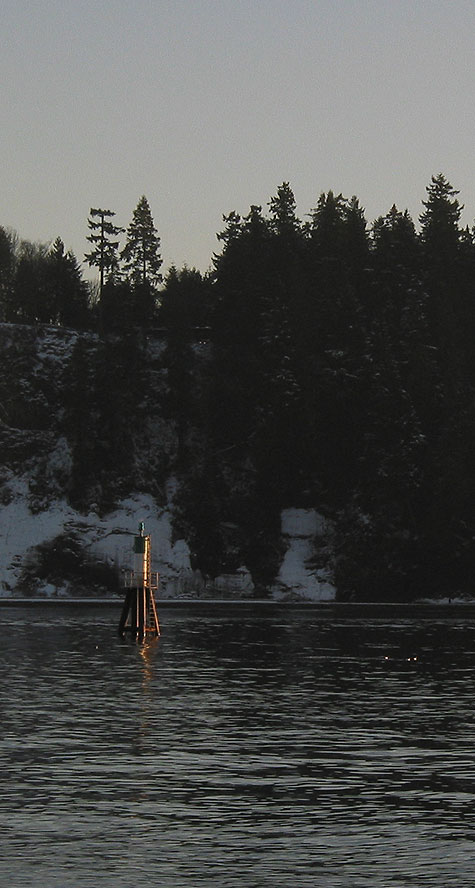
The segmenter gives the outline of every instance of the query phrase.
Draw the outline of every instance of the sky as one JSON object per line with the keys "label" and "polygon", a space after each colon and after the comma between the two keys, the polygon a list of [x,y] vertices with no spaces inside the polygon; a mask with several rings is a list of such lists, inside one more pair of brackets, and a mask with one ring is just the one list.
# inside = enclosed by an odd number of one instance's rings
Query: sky
{"label": "sky", "polygon": [[472,225],[475,217],[475,39],[475,3],[471,0],[102,0],[3,0],[0,42],[1,113],[0,122],[0,224],[31,241],[51,242],[59,235],[81,262],[89,246],[86,240],[89,208],[99,207],[116,211],[115,223],[127,228],[141,195],[146,194],[161,241],[163,269],[186,264],[206,272],[220,247],[215,234],[223,229],[222,216],[234,210],[244,215],[253,203],[265,207],[282,182],[290,182],[301,219],[316,205],[320,193],[331,190],[349,197],[356,193],[370,223],[394,204],[418,220],[431,176],[443,171],[465,204],[462,223]]}

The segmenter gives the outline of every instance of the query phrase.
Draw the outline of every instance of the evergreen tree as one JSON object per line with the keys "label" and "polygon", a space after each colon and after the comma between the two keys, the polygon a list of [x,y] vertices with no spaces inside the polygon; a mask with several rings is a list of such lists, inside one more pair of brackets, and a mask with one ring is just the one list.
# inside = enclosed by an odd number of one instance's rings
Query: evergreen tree
{"label": "evergreen tree", "polygon": [[350,283],[356,288],[366,285],[366,271],[368,270],[369,240],[364,210],[360,205],[357,197],[353,196],[346,204],[344,208],[344,240],[345,262],[348,271]]}
{"label": "evergreen tree", "polygon": [[140,325],[135,308],[135,290],[127,280],[116,280],[112,278],[107,280],[99,296],[97,311],[99,326],[102,332],[111,330],[121,332]]}
{"label": "evergreen tree", "polygon": [[283,182],[281,186],[277,189],[277,195],[272,197],[269,202],[270,218],[270,230],[282,238],[292,241],[295,237],[300,235],[302,229],[302,225],[296,214],[296,201],[292,190],[288,182]]}
{"label": "evergreen tree", "polygon": [[311,212],[308,226],[307,257],[308,290],[306,318],[301,340],[302,368],[301,374],[305,400],[305,415],[309,438],[309,463],[313,464],[314,490],[319,486],[320,496],[333,507],[346,501],[356,469],[360,436],[360,430],[356,418],[362,383],[362,361],[366,332],[362,308],[361,283],[355,274],[364,264],[365,260],[359,261],[359,250],[361,246],[361,230],[364,225],[359,206],[353,203],[350,213],[349,203],[341,194],[321,193],[316,206]]}
{"label": "evergreen tree", "polygon": [[428,293],[431,318],[440,352],[440,357],[445,387],[446,396],[453,405],[459,397],[464,397],[468,374],[473,375],[473,337],[475,333],[475,315],[471,281],[466,276],[465,247],[459,225],[462,207],[457,198],[458,193],[441,173],[431,178],[431,184],[427,187],[428,197],[423,203],[425,210],[420,216],[421,230],[420,234],[423,280]]}
{"label": "evergreen tree", "polygon": [[344,234],[345,208],[346,202],[342,194],[336,195],[331,190],[326,194],[322,192],[315,208],[311,210],[309,229],[311,241],[312,254],[318,260],[341,261],[344,256]]}
{"label": "evergreen tree", "polygon": [[428,195],[427,200],[423,201],[424,211],[420,216],[421,232],[421,238],[427,263],[427,267],[437,274],[450,272],[454,262],[459,253],[461,234],[459,227],[460,218],[463,207],[456,198],[459,192],[454,189],[442,173],[431,177],[431,184],[427,188]]}
{"label": "evergreen tree", "polygon": [[[383,380],[392,394],[396,389],[409,392],[417,414],[426,434],[428,426],[437,422],[440,381],[438,366],[438,351],[431,317],[428,294],[422,278],[420,244],[413,222],[407,210],[401,213],[394,204],[385,217],[381,216],[374,222],[372,232],[372,261],[374,273],[370,323],[371,352]],[[388,382],[388,373],[393,382]]]}
{"label": "evergreen tree", "polygon": [[[309,315],[306,329],[308,338],[305,349],[308,355],[313,350],[322,355],[324,350],[332,347],[340,349],[345,345],[345,337],[349,334],[352,309],[349,304],[353,296],[347,265],[346,201],[341,194],[335,196],[330,190],[327,194],[321,194],[316,207],[310,213],[311,220],[308,229],[308,267],[310,299],[309,304]],[[347,322],[343,327],[342,320],[346,312]]]}
{"label": "evergreen tree", "polygon": [[28,241],[22,241],[19,247],[10,303],[7,310],[7,320],[22,323],[54,323],[54,310],[53,299],[48,284],[48,246],[40,243],[35,244]]}
{"label": "evergreen tree", "polygon": [[175,266],[171,266],[165,279],[164,285],[160,293],[160,306],[158,318],[160,324],[167,328],[170,337],[179,339],[192,337],[196,328],[207,326],[210,320],[212,297],[212,288],[209,276],[203,276],[197,269],[184,266],[181,270],[177,270]]}
{"label": "evergreen tree", "polygon": [[249,352],[254,352],[256,344],[262,337],[262,317],[269,285],[270,257],[270,241],[268,224],[263,215],[261,206],[252,205],[246,217],[242,218],[233,213],[224,218],[227,227],[217,237],[225,244],[221,255],[214,257],[217,298],[216,311],[213,321],[217,338],[221,341],[227,340],[232,353],[235,350],[237,360],[245,360]]}
{"label": "evergreen tree", "polygon": [[388,274],[403,275],[406,281],[413,275],[418,272],[419,258],[418,239],[413,221],[407,209],[402,213],[394,204],[387,214],[376,219],[372,226],[371,239],[373,262],[377,273],[383,276]]}
{"label": "evergreen tree", "polygon": [[147,198],[143,195],[140,199],[134,212],[132,220],[127,230],[127,242],[121,253],[121,258],[124,264],[125,271],[130,282],[136,286],[148,284],[155,289],[162,280],[160,269],[162,262],[160,255],[160,239],[154,224]]}
{"label": "evergreen tree", "polygon": [[106,273],[111,277],[118,273],[118,253],[119,241],[115,239],[124,229],[114,225],[111,220],[115,213],[109,210],[91,208],[88,223],[91,234],[86,238],[93,246],[92,251],[84,255],[90,267],[95,266],[99,268],[100,276],[100,293],[103,289]]}
{"label": "evergreen tree", "polygon": [[262,334],[261,345],[264,368],[261,392],[260,412],[262,417],[261,429],[255,446],[262,480],[266,479],[269,490],[277,486],[284,502],[290,501],[290,489],[298,499],[302,485],[307,488],[309,481],[308,439],[303,393],[307,382],[302,366],[303,331],[308,327],[308,292],[305,262],[305,231],[296,213],[296,200],[288,182],[283,182],[269,202],[269,255],[268,286],[262,308]]}
{"label": "evergreen tree", "polygon": [[75,507],[86,509],[93,502],[105,510],[112,508],[118,499],[133,488],[135,467],[134,454],[134,438],[140,437],[141,432],[134,433],[135,428],[141,430],[145,424],[144,402],[146,387],[143,370],[144,358],[138,339],[133,332],[120,337],[111,337],[94,341],[83,336],[77,339],[67,373],[66,385],[67,399],[64,423],[73,458],[70,498]]}
{"label": "evergreen tree", "polygon": [[65,252],[63,241],[58,236],[48,254],[47,285],[53,307],[54,322],[62,325],[74,327],[82,327],[87,324],[88,316],[88,288],[83,280],[77,260],[71,251]]}
{"label": "evergreen tree", "polygon": [[3,240],[0,228],[0,251],[4,247],[4,265],[0,255],[0,294],[4,295],[3,301],[5,318],[10,321],[25,323],[45,323],[65,325],[75,327],[87,325],[88,317],[88,288],[82,278],[78,264],[72,252],[65,253],[63,241],[58,237],[51,248],[44,244],[36,244],[26,241],[17,244],[16,238]]}
{"label": "evergreen tree", "polygon": [[16,262],[16,253],[18,245],[18,236],[13,232],[11,232],[0,226],[0,320],[5,320],[9,312],[9,308],[12,297],[12,291]]}

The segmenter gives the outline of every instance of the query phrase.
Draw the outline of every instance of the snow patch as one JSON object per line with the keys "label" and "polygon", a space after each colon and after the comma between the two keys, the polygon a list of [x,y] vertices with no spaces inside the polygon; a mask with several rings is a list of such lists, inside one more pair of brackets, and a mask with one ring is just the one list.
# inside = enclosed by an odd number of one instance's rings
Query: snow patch
{"label": "snow patch", "polygon": [[224,574],[216,577],[212,585],[216,591],[233,595],[248,596],[252,596],[254,592],[254,584],[250,573],[245,566],[241,566],[234,574]]}
{"label": "snow patch", "polygon": [[21,576],[25,559],[31,549],[48,540],[53,539],[62,532],[68,521],[72,521],[75,516],[74,511],[62,501],[55,503],[52,509],[34,514],[28,509],[29,489],[27,481],[23,478],[16,478],[9,481],[7,487],[10,500],[1,510],[0,549],[0,595],[7,596],[13,592]]}
{"label": "snow patch", "polygon": [[281,526],[283,534],[290,537],[295,537],[312,538],[325,532],[325,519],[315,509],[303,509],[289,508],[282,511]]}
{"label": "snow patch", "polygon": [[287,549],[275,584],[272,589],[274,599],[297,598],[315,601],[335,600],[336,592],[325,568],[316,568],[316,543],[320,542],[326,531],[326,520],[314,509],[285,509],[282,514],[282,532],[287,542]]}
{"label": "snow patch", "polygon": [[71,475],[73,462],[70,448],[66,438],[63,436],[58,439],[53,450],[49,453],[45,470],[45,474],[48,482],[54,490],[56,488],[60,489],[65,487]]}
{"label": "snow patch", "polygon": [[[117,571],[134,566],[133,541],[140,523],[144,521],[146,533],[151,535],[152,551],[152,569],[160,573],[159,598],[201,597],[206,598],[217,593],[230,598],[251,597],[255,591],[251,575],[244,565],[234,573],[220,575],[210,582],[192,568],[189,547],[184,539],[173,540],[171,507],[159,508],[151,495],[135,494],[125,498],[115,510],[105,515],[99,515],[93,510],[83,516],[61,499],[53,500],[46,510],[34,513],[29,509],[30,493],[27,478],[11,478],[3,484],[0,529],[0,597],[11,597],[17,594],[25,594],[25,577],[34,577],[37,547],[61,539],[67,543],[69,537],[91,563],[109,567]],[[326,522],[317,511],[309,509],[286,509],[282,515],[282,531],[287,547],[272,593],[274,599],[301,599],[317,601],[334,600],[335,588],[319,554],[325,548]],[[47,577],[41,581],[36,577],[32,594],[55,598],[74,596],[75,590],[70,581]],[[52,457],[56,471],[67,467],[69,454],[66,442],[60,439]],[[173,499],[174,483],[172,478],[168,486],[169,499]]]}
{"label": "snow patch", "polygon": [[[139,523],[143,521],[152,543],[152,569],[159,571],[161,578],[161,594],[167,595],[168,586],[175,590],[178,581],[190,580],[194,575],[190,562],[190,551],[184,539],[172,543],[171,515],[167,509],[160,510],[151,496],[138,494],[125,499],[115,511],[100,517],[93,511],[85,516],[78,513],[63,500],[55,500],[48,509],[34,514],[30,511],[28,482],[23,479],[14,479],[8,483],[8,503],[2,507],[0,533],[0,596],[7,597],[14,595],[25,568],[38,546],[68,534],[78,540],[84,552],[94,561],[101,562],[118,570],[133,565],[133,538],[138,532]],[[64,595],[64,590],[45,582],[36,591],[47,596]]]}

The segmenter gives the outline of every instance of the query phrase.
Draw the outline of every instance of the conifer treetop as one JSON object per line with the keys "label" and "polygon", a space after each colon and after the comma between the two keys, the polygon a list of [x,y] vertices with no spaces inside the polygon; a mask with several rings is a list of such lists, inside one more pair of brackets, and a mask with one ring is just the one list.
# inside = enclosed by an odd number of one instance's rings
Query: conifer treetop
{"label": "conifer treetop", "polygon": [[147,283],[154,287],[161,282],[162,278],[160,271],[162,260],[160,254],[160,239],[157,232],[146,196],[142,195],[133,213],[132,221],[127,229],[127,242],[121,253],[121,258],[124,264],[124,269],[130,282],[136,285],[143,285]]}

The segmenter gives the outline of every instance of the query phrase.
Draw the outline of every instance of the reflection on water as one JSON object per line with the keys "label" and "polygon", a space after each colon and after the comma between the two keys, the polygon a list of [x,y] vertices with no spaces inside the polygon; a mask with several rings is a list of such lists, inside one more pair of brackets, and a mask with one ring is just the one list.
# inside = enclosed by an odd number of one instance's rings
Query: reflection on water
{"label": "reflection on water", "polygon": [[356,609],[291,609],[245,605],[225,608],[161,609],[162,637],[143,646],[116,637],[118,610],[63,607],[1,608],[2,640],[0,651],[0,816],[0,884],[18,888],[121,888],[207,886],[364,888],[472,886],[474,882],[475,768],[475,612]]}

